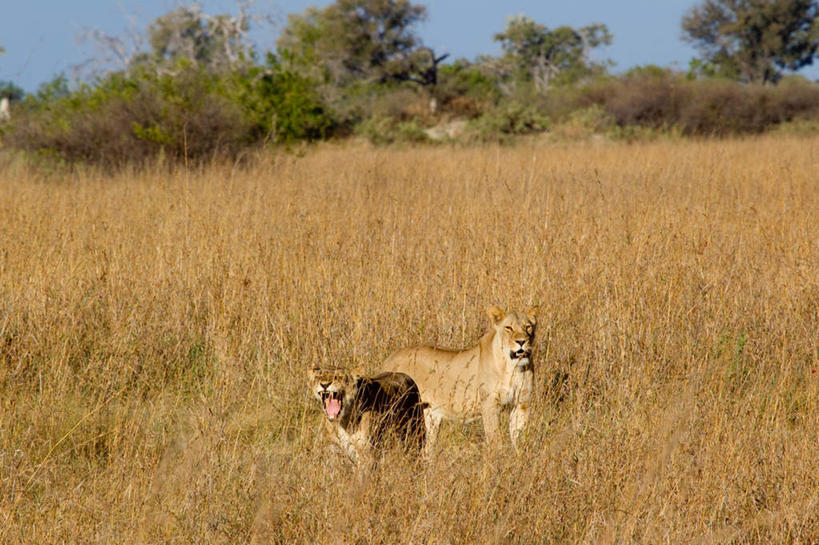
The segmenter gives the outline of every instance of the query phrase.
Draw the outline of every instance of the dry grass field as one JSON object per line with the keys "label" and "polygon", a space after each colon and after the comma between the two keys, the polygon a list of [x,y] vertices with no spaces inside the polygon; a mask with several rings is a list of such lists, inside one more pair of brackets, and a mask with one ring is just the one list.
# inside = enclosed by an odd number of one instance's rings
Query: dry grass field
{"label": "dry grass field", "polygon": [[[54,174],[8,160],[0,171],[0,543],[325,543],[329,544],[664,543],[818,543],[819,528],[819,138],[764,137],[731,141],[666,141],[638,144],[522,144],[516,147],[381,149],[337,145],[314,148],[302,157],[281,153],[246,166],[216,165],[197,171]],[[421,342],[461,348],[473,344],[486,326],[485,309],[494,303],[510,309],[541,305],[535,363],[537,398],[522,454],[484,449],[480,424],[443,427],[439,456],[428,465],[390,454],[375,473],[360,479],[322,446],[320,409],[306,388],[306,369],[324,363],[374,370],[394,349]]]}

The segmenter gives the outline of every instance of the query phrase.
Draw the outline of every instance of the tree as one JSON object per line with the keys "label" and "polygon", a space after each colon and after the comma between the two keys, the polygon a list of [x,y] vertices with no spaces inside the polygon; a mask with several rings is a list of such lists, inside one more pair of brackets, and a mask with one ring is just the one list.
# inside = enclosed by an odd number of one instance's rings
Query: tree
{"label": "tree", "polygon": [[[0,99],[5,98],[6,100],[6,107],[8,107],[8,101],[18,101],[22,99],[25,93],[21,88],[10,81],[4,81],[0,80]],[[4,54],[5,50],[0,44],[0,54]]]}
{"label": "tree", "polygon": [[239,89],[238,98],[262,138],[282,142],[291,142],[297,140],[319,140],[331,134],[335,127],[332,113],[325,107],[317,93],[313,82],[287,69],[274,54],[268,52],[266,65],[251,67],[246,74],[237,75],[235,80]]}
{"label": "tree", "polygon": [[151,48],[151,59],[159,63],[172,62],[181,58],[186,58],[213,71],[222,71],[234,67],[248,48],[246,44],[246,34],[249,28],[249,21],[246,13],[240,9],[236,17],[222,14],[213,16],[203,13],[197,5],[181,7],[156,19],[148,28],[148,35]]}
{"label": "tree", "polygon": [[605,65],[593,63],[589,58],[590,51],[600,46],[611,44],[612,37],[605,24],[594,24],[577,29],[566,26],[550,29],[526,16],[518,15],[508,19],[504,31],[495,35],[494,39],[500,42],[505,53],[502,63],[508,68],[508,75],[518,80],[531,81],[538,91],[544,91],[560,76],[566,80],[574,80],[603,70]]}
{"label": "tree", "polygon": [[430,50],[425,53],[420,50],[421,44],[413,29],[416,24],[426,18],[425,6],[411,4],[408,0],[338,0],[324,8],[310,8],[302,15],[289,15],[287,26],[277,42],[278,49],[303,71],[319,80],[334,86],[343,86],[357,82],[381,83],[392,80],[405,81],[417,78],[419,82],[436,80],[435,70],[444,57],[438,57]]}
{"label": "tree", "polygon": [[98,72],[100,67],[130,70],[135,69],[142,70],[149,69],[161,72],[173,72],[175,65],[183,58],[211,72],[223,72],[244,66],[254,54],[249,44],[248,33],[251,23],[269,22],[269,18],[256,15],[251,12],[253,0],[238,0],[236,16],[227,14],[211,15],[203,12],[197,3],[183,5],[155,19],[145,31],[137,30],[132,19],[130,31],[124,36],[111,36],[95,28],[84,33],[82,38],[95,44],[101,55],[82,64],[74,71],[81,72],[90,64],[92,73]]}
{"label": "tree", "polygon": [[4,97],[8,99],[13,102],[22,100],[25,95],[25,93],[22,88],[10,81],[6,81],[0,80],[0,97]]}
{"label": "tree", "polygon": [[707,0],[689,11],[682,20],[683,39],[695,45],[699,50],[706,66],[701,67],[703,72],[731,77],[745,82],[774,83],[782,76],[782,70],[797,70],[812,63],[819,47],[819,3],[815,0]]}

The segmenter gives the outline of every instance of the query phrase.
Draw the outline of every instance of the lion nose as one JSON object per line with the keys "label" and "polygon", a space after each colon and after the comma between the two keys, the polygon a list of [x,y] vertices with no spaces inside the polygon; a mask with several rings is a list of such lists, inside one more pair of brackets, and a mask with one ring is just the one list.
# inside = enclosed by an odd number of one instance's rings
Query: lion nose
{"label": "lion nose", "polygon": [[522,349],[526,343],[526,339],[522,339],[521,341],[520,339],[516,341],[520,346]]}
{"label": "lion nose", "polygon": [[322,389],[327,389],[331,383],[332,382],[325,382],[327,383],[321,382],[320,383]]}

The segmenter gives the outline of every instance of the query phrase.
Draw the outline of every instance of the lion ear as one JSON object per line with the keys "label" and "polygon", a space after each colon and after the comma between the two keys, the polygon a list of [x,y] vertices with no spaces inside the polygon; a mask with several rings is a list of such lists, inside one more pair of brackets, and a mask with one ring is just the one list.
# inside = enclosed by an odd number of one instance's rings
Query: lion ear
{"label": "lion ear", "polygon": [[354,392],[358,391],[368,382],[368,378],[361,367],[356,367],[348,373],[349,379],[350,377],[350,382],[353,386],[353,390]]}
{"label": "lion ear", "polygon": [[487,309],[487,314],[491,320],[492,324],[498,324],[506,315],[502,309],[497,306],[493,306]]}
{"label": "lion ear", "polygon": [[365,373],[361,365],[357,365],[350,369],[347,373],[353,382],[357,382],[364,377]]}
{"label": "lion ear", "polygon": [[527,316],[532,323],[536,323],[536,317],[539,311],[539,306],[536,305],[531,307],[526,311]]}

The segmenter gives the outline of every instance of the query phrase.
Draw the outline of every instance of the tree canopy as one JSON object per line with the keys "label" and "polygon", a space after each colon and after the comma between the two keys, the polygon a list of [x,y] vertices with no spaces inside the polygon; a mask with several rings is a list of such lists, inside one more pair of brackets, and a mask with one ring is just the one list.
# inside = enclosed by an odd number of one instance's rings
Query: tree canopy
{"label": "tree canopy", "polygon": [[203,12],[200,6],[194,3],[181,6],[153,20],[145,30],[131,29],[126,35],[109,35],[96,28],[86,31],[80,38],[93,42],[100,55],[90,59],[75,68],[75,73],[90,71],[92,76],[117,70],[144,70],[162,72],[174,72],[174,66],[183,59],[209,71],[222,73],[247,64],[254,54],[248,36],[251,21],[257,22],[264,19],[249,13],[249,2],[239,2],[237,15],[223,14],[213,15]]}
{"label": "tree canopy", "polygon": [[519,78],[532,81],[536,89],[542,91],[548,88],[559,75],[569,80],[574,80],[602,69],[603,65],[592,63],[589,58],[589,53],[594,48],[611,43],[612,37],[605,24],[593,24],[577,29],[567,26],[550,29],[528,17],[520,15],[508,19],[504,31],[495,35],[495,40],[500,42],[505,53],[505,60]]}
{"label": "tree canopy", "polygon": [[311,72],[313,76],[330,84],[343,86],[355,81],[379,82],[411,79],[410,75],[419,63],[427,60],[420,57],[417,51],[421,43],[414,30],[415,25],[426,17],[425,6],[412,4],[407,0],[338,0],[323,8],[310,8],[303,14],[296,14],[288,16],[288,23],[277,43],[280,52],[286,51],[294,63]]}
{"label": "tree canopy", "polygon": [[812,63],[819,47],[819,3],[815,0],[707,0],[689,11],[682,20],[683,38],[696,46],[714,73],[748,82],[768,83],[777,81],[782,76],[782,70],[797,70]]}
{"label": "tree canopy", "polygon": [[244,52],[250,49],[246,45],[246,34],[249,28],[249,19],[241,8],[237,17],[224,14],[210,15],[203,13],[197,5],[191,5],[178,8],[156,19],[148,28],[148,36],[151,52],[141,60],[150,60],[159,64],[172,62],[184,57],[211,70],[220,71],[231,68],[239,62]]}
{"label": "tree canopy", "polygon": [[5,97],[12,101],[18,101],[22,99],[25,94],[22,88],[10,81],[6,81],[0,80],[0,98]]}

